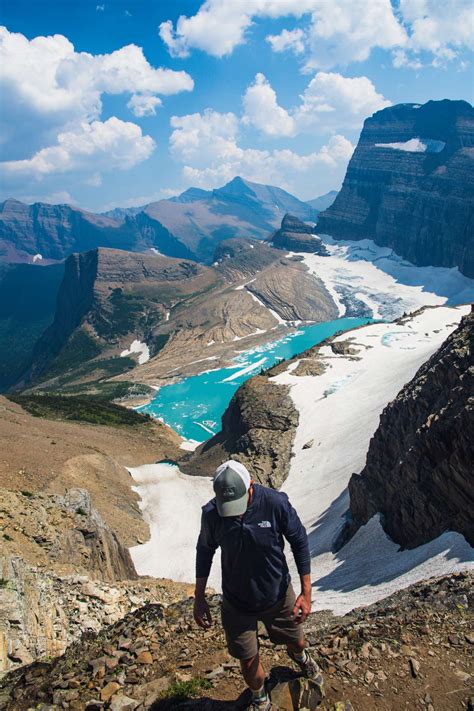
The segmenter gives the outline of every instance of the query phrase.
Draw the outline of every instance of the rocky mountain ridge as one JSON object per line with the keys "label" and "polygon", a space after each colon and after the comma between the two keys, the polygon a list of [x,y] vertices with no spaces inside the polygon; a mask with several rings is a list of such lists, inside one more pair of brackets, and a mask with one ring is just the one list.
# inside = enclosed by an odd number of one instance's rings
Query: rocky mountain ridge
{"label": "rocky mountain ridge", "polygon": [[303,219],[314,219],[318,213],[315,209],[280,188],[253,183],[237,177],[221,188],[210,191],[191,188],[175,198],[154,202],[139,208],[116,209],[102,214],[95,214],[70,205],[50,205],[45,203],[25,204],[13,199],[6,200],[0,206],[0,258],[4,261],[43,264],[64,259],[74,252],[83,252],[102,247],[141,252],[153,249],[167,256],[211,262],[217,243],[230,237],[249,237],[264,239],[278,224],[285,213],[290,211]]}
{"label": "rocky mountain ridge", "polygon": [[474,545],[472,466],[474,459],[474,446],[472,435],[474,428],[474,314],[473,310],[404,388],[382,413],[379,426],[371,441],[365,466],[360,474],[354,474],[349,482],[350,504],[350,520],[343,535],[344,540],[377,513],[381,513],[383,526],[389,536],[403,547],[415,547],[435,538],[447,530],[460,532],[470,544]]}
{"label": "rocky mountain ridge", "polygon": [[474,109],[467,101],[428,101],[422,106],[415,104],[401,104],[381,110],[366,120],[358,144],[349,164],[342,188],[332,205],[318,217],[318,232],[329,234],[337,239],[357,240],[371,238],[379,245],[393,248],[396,253],[418,265],[457,267],[467,276],[474,277]]}

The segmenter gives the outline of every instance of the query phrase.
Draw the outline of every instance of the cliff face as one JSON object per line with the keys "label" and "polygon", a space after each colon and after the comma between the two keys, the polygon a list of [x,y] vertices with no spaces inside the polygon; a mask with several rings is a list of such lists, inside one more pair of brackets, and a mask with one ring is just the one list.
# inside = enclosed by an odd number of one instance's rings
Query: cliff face
{"label": "cliff face", "polygon": [[281,228],[274,233],[271,237],[272,244],[277,248],[297,252],[308,252],[326,255],[327,251],[319,237],[314,236],[315,227],[306,224],[297,218],[287,213],[283,219],[281,224]]}
{"label": "cliff face", "polygon": [[279,488],[288,474],[291,455],[291,447],[298,422],[298,414],[286,387],[273,384],[264,376],[256,376],[245,382],[236,392],[222,418],[222,431],[199,447],[191,457],[180,465],[181,469],[189,474],[209,476],[218,465],[227,459],[234,458],[247,466],[253,478],[264,485]]}
{"label": "cliff face", "polygon": [[318,232],[327,233],[338,239],[373,239],[378,245],[391,247],[400,255],[418,265],[457,267],[467,276],[474,277],[474,109],[466,101],[429,101],[425,105],[403,104],[382,110],[366,120],[357,147],[349,164],[343,186],[331,207],[319,216]]}
{"label": "cliff face", "polygon": [[360,474],[352,476],[349,484],[351,521],[348,532],[350,536],[377,512],[381,512],[383,526],[390,537],[404,547],[413,548],[434,538],[448,530],[460,532],[474,546],[474,536],[472,470],[474,458],[474,312],[471,312],[431,358],[422,366],[416,375],[382,413],[379,426],[371,442],[365,467]]}

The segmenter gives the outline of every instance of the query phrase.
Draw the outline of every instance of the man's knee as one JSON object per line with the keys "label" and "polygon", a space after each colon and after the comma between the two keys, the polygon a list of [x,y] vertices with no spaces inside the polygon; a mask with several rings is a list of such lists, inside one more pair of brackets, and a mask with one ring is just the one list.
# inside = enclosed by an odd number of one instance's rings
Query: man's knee
{"label": "man's knee", "polygon": [[258,653],[250,658],[245,659],[241,659],[240,662],[241,669],[243,673],[250,672],[254,670],[258,667],[259,661],[259,657]]}

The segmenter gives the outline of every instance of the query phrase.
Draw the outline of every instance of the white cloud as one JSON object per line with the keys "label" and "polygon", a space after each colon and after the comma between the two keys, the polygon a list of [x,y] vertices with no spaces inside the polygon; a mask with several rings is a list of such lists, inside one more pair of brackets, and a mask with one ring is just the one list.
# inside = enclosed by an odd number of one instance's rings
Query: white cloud
{"label": "white cloud", "polygon": [[410,47],[419,50],[428,50],[438,57],[445,55],[447,59],[452,59],[455,55],[453,49],[449,50],[446,56],[446,51],[450,45],[455,48],[465,46],[472,49],[474,45],[474,6],[471,0],[447,0],[443,3],[438,0],[400,0],[400,12],[405,22],[411,26]]}
{"label": "white cloud", "polygon": [[295,111],[295,120],[300,130],[313,126],[324,127],[328,129],[338,129],[342,127],[351,127],[355,128],[361,126],[365,118],[373,113],[390,105],[390,101],[377,92],[372,82],[365,76],[351,78],[345,77],[338,73],[318,72],[308,85],[301,97],[302,101],[300,106]]}
{"label": "white cloud", "polygon": [[285,109],[278,105],[276,94],[264,75],[259,72],[255,78],[254,82],[248,87],[243,97],[244,113],[243,122],[254,126],[268,135],[273,136],[290,136],[294,134],[295,128],[295,124],[294,120]]}
{"label": "white cloud", "polygon": [[290,136],[316,129],[319,133],[336,131],[342,128],[359,128],[367,116],[392,104],[385,97],[377,92],[372,82],[366,76],[351,78],[345,77],[337,73],[318,72],[308,85],[300,98],[300,104],[288,110],[280,106],[275,92],[263,74],[257,74],[254,81],[248,88],[243,97],[244,110],[243,123],[254,127],[268,135],[277,137]]}
{"label": "white cloud", "polygon": [[279,185],[299,194],[304,194],[308,197],[319,190],[323,191],[339,185],[354,147],[344,136],[335,135],[320,149],[304,156],[288,149],[268,151],[242,147],[239,142],[239,120],[234,114],[222,114],[208,109],[204,113],[171,118],[173,131],[170,138],[170,149],[175,160],[183,164],[183,177],[187,185],[195,185],[205,188],[215,187],[239,174],[250,180]]}
{"label": "white cloud", "polygon": [[156,107],[162,106],[162,102],[158,97],[147,94],[134,94],[127,104],[127,107],[131,109],[135,116],[140,117],[156,115]]}
{"label": "white cloud", "polygon": [[133,123],[120,121],[117,117],[112,117],[105,122],[95,121],[83,124],[74,130],[58,134],[58,144],[40,150],[30,159],[3,162],[1,165],[7,177],[27,177],[39,179],[51,174],[85,170],[90,170],[92,165],[96,171],[124,170],[133,166],[149,157],[156,145],[150,136],[143,136],[140,127]]}
{"label": "white cloud", "polygon": [[[302,57],[304,70],[328,69],[366,60],[374,49],[403,50],[412,52],[427,51],[433,54],[435,64],[455,58],[460,47],[473,47],[473,0],[399,0],[321,0],[205,0],[194,16],[180,16],[175,27],[170,19],[160,25],[160,35],[173,56],[187,57],[192,49],[198,49],[218,57],[229,55],[238,46],[246,42],[255,19],[297,18],[300,25],[292,29],[285,28],[278,34],[269,34],[267,39],[276,53],[289,50]],[[417,59],[409,59],[403,64],[403,55],[398,55],[395,66],[416,67]]]}
{"label": "white cloud", "polygon": [[379,47],[386,49],[404,45],[406,41],[406,32],[395,17],[390,0],[334,0],[334,2],[316,2],[307,36],[308,55],[305,64],[305,70],[326,69],[336,66],[344,66],[355,61],[364,61],[369,57],[372,49]]}
{"label": "white cloud", "polygon": [[290,31],[285,29],[278,35],[268,35],[266,39],[271,45],[274,52],[281,52],[290,50],[297,54],[302,54],[305,50],[305,34],[302,29],[298,28]]}
{"label": "white cloud", "polygon": [[94,55],[84,52],[76,52],[71,42],[61,34],[29,40],[20,33],[11,33],[5,28],[0,28],[0,88],[3,97],[2,118],[2,152],[9,159],[27,158],[35,151],[46,146],[53,144],[59,132],[68,130],[74,125],[99,119],[102,111],[101,94],[144,94],[151,96],[176,93],[193,89],[193,81],[187,73],[152,67],[146,59],[141,48],[135,45],[129,45],[109,54]]}
{"label": "white cloud", "polygon": [[304,17],[304,26],[289,30],[285,29],[278,35],[269,35],[268,39],[275,51],[291,50],[302,55],[305,47],[309,55],[305,64],[310,68],[325,68],[367,58],[373,47],[391,47],[405,43],[406,35],[395,15],[389,0],[295,0],[240,0],[236,3],[225,0],[206,0],[195,15],[190,17],[180,16],[174,29],[172,21],[162,23],[159,34],[173,56],[188,56],[191,49],[199,49],[218,57],[228,55],[239,45],[246,41],[246,34],[255,18]]}

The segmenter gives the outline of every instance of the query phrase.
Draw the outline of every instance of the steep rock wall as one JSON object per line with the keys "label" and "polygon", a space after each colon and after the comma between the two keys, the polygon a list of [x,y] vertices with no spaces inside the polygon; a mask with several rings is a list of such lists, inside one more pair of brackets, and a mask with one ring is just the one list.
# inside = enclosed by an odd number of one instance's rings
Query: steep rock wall
{"label": "steep rock wall", "polygon": [[421,367],[415,376],[383,411],[379,426],[370,443],[366,465],[360,474],[353,474],[349,484],[351,521],[345,533],[351,535],[376,513],[381,512],[383,527],[391,538],[406,548],[412,548],[435,538],[449,529],[462,533],[470,544],[474,546],[473,491],[474,431],[474,312],[471,312],[431,358]]}
{"label": "steep rock wall", "polygon": [[379,111],[366,120],[356,149],[348,167],[343,186],[332,206],[319,216],[318,233],[327,233],[338,239],[373,239],[378,245],[391,247],[399,254],[417,265],[456,266],[467,276],[474,277],[474,109],[466,101],[430,101],[424,105],[402,104]]}

